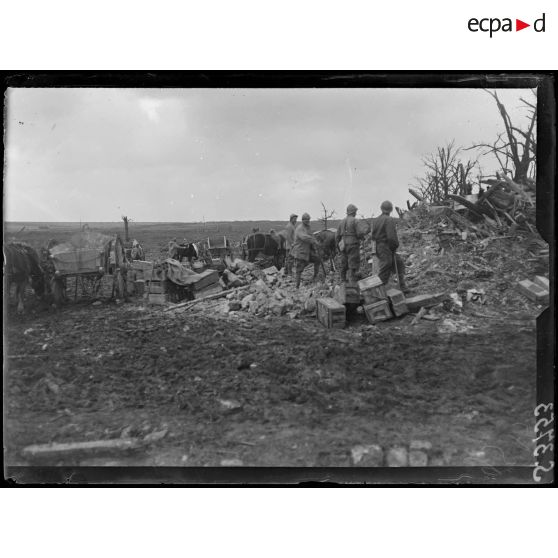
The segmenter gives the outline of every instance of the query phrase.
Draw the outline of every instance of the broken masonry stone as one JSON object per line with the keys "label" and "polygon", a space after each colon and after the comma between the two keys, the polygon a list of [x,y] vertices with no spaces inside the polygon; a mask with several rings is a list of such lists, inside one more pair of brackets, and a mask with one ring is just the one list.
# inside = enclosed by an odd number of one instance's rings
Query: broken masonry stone
{"label": "broken masonry stone", "polygon": [[267,303],[268,299],[267,295],[263,293],[259,293],[256,297],[256,301],[257,301],[259,305],[264,305]]}
{"label": "broken masonry stone", "polygon": [[287,309],[287,307],[286,303],[282,302],[273,302],[269,307],[272,313],[276,315],[280,316],[286,313]]}
{"label": "broken masonry stone", "polygon": [[258,279],[255,283],[256,290],[260,292],[266,292],[268,288],[266,284],[262,279]]}
{"label": "broken masonry stone", "polygon": [[241,301],[241,308],[245,309],[249,307],[250,302],[255,300],[255,295],[251,293],[243,297]]}
{"label": "broken masonry stone", "polygon": [[263,270],[263,274],[264,273],[267,275],[274,275],[278,273],[278,270],[274,265]]}
{"label": "broken masonry stone", "polygon": [[423,451],[419,450],[411,450],[409,454],[409,465],[412,467],[423,467],[427,466],[428,458],[427,454]]}
{"label": "broken masonry stone", "polygon": [[389,467],[406,467],[408,464],[408,453],[406,448],[402,446],[396,446],[389,449],[386,456],[386,465]]}
{"label": "broken masonry stone", "polygon": [[304,310],[307,312],[315,312],[316,308],[316,299],[311,295],[305,299],[304,304]]}
{"label": "broken masonry stone", "polygon": [[457,293],[452,293],[448,296],[451,298],[447,301],[448,310],[457,313],[461,313],[463,309],[463,302],[461,296]]}
{"label": "broken masonry stone", "polygon": [[[231,414],[239,412],[242,410],[242,405],[238,401],[232,400],[218,399],[221,406],[222,411],[227,414]],[[245,368],[249,368],[249,363],[246,364],[248,365],[241,367],[240,364],[237,368],[240,370]]]}
{"label": "broken masonry stone", "polygon": [[244,281],[241,279],[231,271],[227,269],[222,274],[226,276],[226,280],[228,288],[233,288],[241,286],[244,284]]}
{"label": "broken masonry stone", "polygon": [[236,300],[233,300],[229,302],[228,307],[229,311],[237,311],[241,309],[241,307],[242,307],[240,302]]}
{"label": "broken masonry stone", "polygon": [[380,445],[371,444],[373,445],[357,445],[351,449],[351,456],[353,464],[364,467],[381,467],[383,463],[384,453]]}

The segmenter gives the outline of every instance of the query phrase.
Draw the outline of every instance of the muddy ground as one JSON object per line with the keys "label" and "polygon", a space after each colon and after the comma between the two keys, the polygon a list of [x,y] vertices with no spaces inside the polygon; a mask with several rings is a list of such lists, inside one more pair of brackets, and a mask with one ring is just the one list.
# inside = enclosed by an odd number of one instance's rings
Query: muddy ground
{"label": "muddy ground", "polygon": [[[525,274],[525,261],[507,270],[506,252],[496,245],[492,262],[485,249],[482,258],[496,269],[498,258],[505,258],[495,274],[488,273],[477,259],[476,267],[457,272],[464,250],[429,256],[422,241],[423,271],[418,263],[408,266],[414,293],[430,292],[435,280],[442,291],[451,292],[459,280],[468,279],[487,293],[486,302],[467,302],[461,314],[450,313],[435,321],[422,320],[412,326],[413,314],[371,326],[361,314],[353,313],[345,330],[326,330],[311,315],[258,317],[246,312],[223,313],[221,302],[199,304],[191,309],[166,312],[138,297],[119,304],[107,300],[94,304],[86,298],[70,303],[59,312],[30,302],[24,317],[9,311],[5,332],[4,404],[6,461],[9,465],[29,465],[21,450],[31,444],[142,437],[156,431],[165,436],[133,452],[61,462],[53,464],[209,466],[232,464],[251,466],[353,466],[352,447],[377,443],[386,451],[395,446],[408,447],[413,440],[430,442],[429,465],[532,465],[536,364],[536,318],[543,308],[519,296],[512,287],[518,265]],[[526,250],[527,240],[513,244],[513,249]],[[409,235],[406,249],[419,254]]]}

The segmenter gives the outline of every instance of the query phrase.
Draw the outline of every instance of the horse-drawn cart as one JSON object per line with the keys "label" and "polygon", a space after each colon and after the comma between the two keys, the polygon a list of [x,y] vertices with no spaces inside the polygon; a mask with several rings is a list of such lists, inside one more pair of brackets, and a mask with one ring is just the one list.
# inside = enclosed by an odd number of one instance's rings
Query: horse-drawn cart
{"label": "horse-drawn cart", "polygon": [[73,236],[69,242],[58,244],[50,248],[48,257],[53,269],[53,276],[52,287],[55,303],[60,304],[66,297],[66,292],[68,285],[68,278],[74,278],[74,298],[77,298],[78,285],[82,286],[82,291],[94,295],[98,295],[103,277],[110,277],[112,281],[112,297],[116,294],[118,298],[126,298],[126,274],[128,266],[122,241],[118,235],[110,236],[88,231],[84,231]]}

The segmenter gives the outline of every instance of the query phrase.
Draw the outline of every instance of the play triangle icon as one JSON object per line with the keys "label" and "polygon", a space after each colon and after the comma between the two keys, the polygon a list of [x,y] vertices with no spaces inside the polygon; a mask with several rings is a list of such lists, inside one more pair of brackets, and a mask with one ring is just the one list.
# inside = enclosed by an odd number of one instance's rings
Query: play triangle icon
{"label": "play triangle icon", "polygon": [[516,31],[519,31],[526,28],[530,26],[531,25],[522,21],[523,20],[516,19]]}

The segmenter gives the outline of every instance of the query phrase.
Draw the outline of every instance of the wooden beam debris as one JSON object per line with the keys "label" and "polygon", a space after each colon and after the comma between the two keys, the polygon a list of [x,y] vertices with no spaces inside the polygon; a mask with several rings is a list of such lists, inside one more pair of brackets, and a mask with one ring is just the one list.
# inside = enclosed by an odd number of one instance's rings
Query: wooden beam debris
{"label": "wooden beam debris", "polygon": [[251,285],[246,285],[241,287],[240,287],[223,291],[219,293],[213,294],[200,298],[190,301],[181,302],[163,310],[165,312],[175,310],[181,308],[188,309],[200,302],[204,301],[213,300],[225,297],[229,294],[242,291],[248,289]]}
{"label": "wooden beam debris", "polygon": [[40,444],[27,446],[21,451],[24,458],[34,461],[41,460],[55,460],[74,459],[96,455],[120,453],[138,449],[143,445],[142,441],[136,438],[118,439],[101,440],[82,442],[62,443]]}

